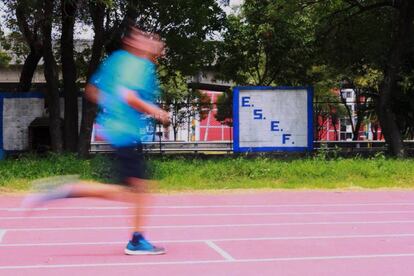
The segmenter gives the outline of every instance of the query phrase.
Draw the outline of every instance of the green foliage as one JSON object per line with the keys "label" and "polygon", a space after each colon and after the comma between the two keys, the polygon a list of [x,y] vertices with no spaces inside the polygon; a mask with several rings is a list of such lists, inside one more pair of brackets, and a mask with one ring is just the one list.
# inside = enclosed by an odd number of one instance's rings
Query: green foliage
{"label": "green foliage", "polygon": [[315,80],[313,87],[314,87],[314,108],[315,116],[320,116],[329,118],[336,117],[337,119],[343,117],[345,113],[344,107],[340,104],[338,95],[338,91],[334,91],[339,85],[339,80],[336,75],[332,72],[333,69],[325,65],[321,65],[319,66],[313,66],[308,70],[308,74],[311,78]]}
{"label": "green foliage", "polygon": [[[395,18],[395,9],[391,7],[386,6],[382,8],[372,9],[367,12],[360,12],[360,6],[349,3],[352,1],[326,1],[329,3],[321,4],[318,8],[321,18],[318,23],[317,28],[317,39],[321,48],[320,53],[325,60],[344,73],[351,73],[363,74],[364,70],[368,68],[379,69],[385,68],[392,43],[393,25]],[[380,2],[378,1],[365,1],[364,6]]]}
{"label": "green foliage", "polygon": [[[3,49],[10,53],[12,53],[15,58],[14,62],[17,64],[22,64],[29,53],[29,48],[26,44],[24,39],[21,33],[15,31],[2,38],[0,37],[0,42]],[[8,56],[8,62],[10,62],[11,58],[12,57]]]}
{"label": "green foliage", "polygon": [[[316,44],[321,63],[325,64],[331,69],[331,75],[337,82],[336,87],[340,87],[339,82],[347,82],[349,87],[357,89],[362,89],[369,96],[378,95],[379,86],[383,78],[383,71],[387,65],[388,57],[392,45],[392,28],[394,17],[394,12],[393,8],[389,7],[374,9],[368,12],[361,12],[359,6],[351,4],[349,1],[328,1],[325,3],[315,4],[315,13],[320,15],[320,20],[317,21],[316,28]],[[366,7],[378,1],[367,1]]]}
{"label": "green foliage", "polygon": [[312,46],[313,36],[312,25],[303,12],[294,11],[295,1],[268,1],[246,0],[243,5],[240,14],[230,15],[228,19],[227,30],[224,34],[224,40],[220,47],[220,54],[217,66],[222,78],[232,80],[238,84],[267,85],[306,85],[308,80],[306,74],[307,69],[309,68],[312,54]]}
{"label": "green foliage", "polygon": [[2,30],[0,26],[0,68],[8,66],[9,62],[10,62],[11,58],[4,50],[6,50],[6,43],[7,41],[3,31]]}
{"label": "green foliage", "polygon": [[136,1],[136,7],[139,15],[137,19],[137,23],[142,29],[158,33],[165,39],[167,47],[166,56],[161,62],[165,67],[170,69],[180,71],[186,76],[192,75],[202,68],[213,62],[215,57],[215,43],[210,40],[216,33],[221,31],[224,23],[225,15],[216,0],[178,0],[176,1]]}
{"label": "green foliage", "polygon": [[171,126],[174,132],[174,140],[177,140],[177,135],[178,129],[191,121],[191,119],[198,118],[202,120],[207,116],[211,108],[210,98],[205,94],[198,90],[188,88],[187,79],[179,72],[170,72],[163,67],[159,69],[160,75],[162,93],[161,96],[161,102],[164,109],[170,112],[171,116]]}
{"label": "green foliage", "polygon": [[0,50],[0,68],[3,67],[7,67],[11,59],[10,56],[6,53]]}

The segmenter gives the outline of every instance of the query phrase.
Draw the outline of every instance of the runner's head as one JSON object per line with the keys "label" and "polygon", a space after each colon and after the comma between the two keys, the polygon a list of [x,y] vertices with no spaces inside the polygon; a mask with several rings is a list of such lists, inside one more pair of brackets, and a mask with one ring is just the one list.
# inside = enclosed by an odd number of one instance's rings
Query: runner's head
{"label": "runner's head", "polygon": [[141,30],[135,27],[130,27],[129,33],[122,39],[123,45],[126,50],[131,52],[136,55],[142,57],[149,59],[154,62],[157,58],[163,55],[164,51],[165,44],[164,43],[157,34],[148,33]]}

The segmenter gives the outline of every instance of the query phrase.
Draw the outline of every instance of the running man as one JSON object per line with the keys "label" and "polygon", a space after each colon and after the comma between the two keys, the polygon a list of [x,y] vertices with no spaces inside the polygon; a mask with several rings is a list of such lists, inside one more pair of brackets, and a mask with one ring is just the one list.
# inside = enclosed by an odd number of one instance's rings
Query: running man
{"label": "running man", "polygon": [[146,33],[131,26],[130,33],[123,38],[122,49],[115,51],[102,63],[85,88],[85,95],[88,100],[98,104],[100,110],[96,121],[100,125],[102,137],[115,148],[117,170],[113,172],[119,175],[120,184],[78,183],[63,186],[48,193],[30,196],[22,204],[26,207],[34,207],[51,200],[79,197],[93,197],[126,202],[134,204],[134,222],[132,236],[125,249],[125,254],[132,255],[165,254],[165,249],[153,245],[144,238],[143,231],[143,215],[148,199],[146,193],[148,179],[145,173],[145,165],[142,150],[140,129],[144,129],[147,122],[145,116],[149,115],[164,124],[169,124],[169,117],[168,113],[156,106],[155,101],[159,92],[155,61],[163,54],[164,44],[157,35]]}

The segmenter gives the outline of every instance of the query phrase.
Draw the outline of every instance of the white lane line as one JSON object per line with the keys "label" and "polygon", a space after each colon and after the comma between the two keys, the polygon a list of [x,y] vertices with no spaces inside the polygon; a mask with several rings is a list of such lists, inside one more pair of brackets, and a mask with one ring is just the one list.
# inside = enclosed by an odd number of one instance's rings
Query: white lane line
{"label": "white lane line", "polygon": [[[274,237],[240,238],[227,238],[205,239],[171,240],[154,240],[153,243],[205,243],[208,241],[218,242],[239,241],[272,241],[299,240],[313,240],[334,239],[338,239],[379,238],[410,238],[414,237],[414,233],[395,233],[391,234],[374,234],[352,235],[336,235],[314,236],[284,236]],[[0,247],[16,247],[47,246],[69,246],[92,245],[104,245],[125,244],[125,241],[110,241],[108,242],[83,242],[49,243],[30,243],[0,244]]]}
{"label": "white lane line", "polygon": [[[345,221],[331,222],[327,221],[319,222],[297,222],[275,223],[235,224],[204,224],[182,225],[163,225],[143,226],[143,228],[148,229],[171,229],[204,228],[222,228],[245,227],[260,227],[283,226],[300,226],[323,225],[367,225],[390,224],[414,224],[414,220],[392,220],[388,221]],[[42,228],[8,228],[7,231],[12,232],[12,231],[21,232],[46,231],[67,231],[100,230],[126,230],[132,228],[129,226],[100,226],[95,227],[64,227]]]}
{"label": "white lane line", "polygon": [[0,243],[1,243],[5,234],[7,230],[5,229],[0,229]]}
{"label": "white lane line", "polygon": [[[79,264],[67,264],[45,265],[0,266],[0,270],[30,269],[40,269],[63,268],[74,268],[97,267],[120,267],[131,266],[176,265],[192,265],[203,264],[226,263],[230,262],[227,260],[206,260],[204,261],[175,261],[153,262],[147,262],[109,263]],[[403,253],[401,254],[382,254],[360,255],[348,255],[326,256],[286,257],[258,259],[241,259],[235,260],[231,263],[238,263],[283,262],[306,261],[342,260],[349,259],[372,259],[391,258],[414,257],[414,253]]]}
{"label": "white lane line", "polygon": [[[197,217],[238,216],[268,216],[291,215],[289,216],[298,215],[335,215],[358,214],[413,214],[414,210],[410,211],[389,211],[384,210],[380,211],[344,211],[322,212],[276,212],[242,213],[215,213],[173,214],[160,214],[142,215],[148,217]],[[22,219],[26,220],[41,219],[80,219],[103,218],[130,218],[134,215],[68,215],[70,216],[61,215],[59,216],[18,216],[0,217],[0,221],[3,220],[18,220]]]}
{"label": "white lane line", "polygon": [[208,246],[214,250],[224,258],[225,260],[230,261],[234,261],[235,259],[227,252],[212,241],[211,242],[210,240],[205,242]]}
{"label": "white lane line", "polygon": [[[359,203],[327,204],[281,204],[259,205],[169,205],[155,205],[144,208],[151,209],[193,209],[212,208],[210,209],[219,208],[268,208],[295,207],[347,207],[370,206],[414,206],[414,203],[410,202],[398,202],[394,203]],[[37,211],[50,210],[122,210],[131,209],[134,207],[128,206],[74,206],[72,207],[45,207],[30,209],[25,208],[9,207],[0,208],[0,211],[24,211],[33,210]]]}

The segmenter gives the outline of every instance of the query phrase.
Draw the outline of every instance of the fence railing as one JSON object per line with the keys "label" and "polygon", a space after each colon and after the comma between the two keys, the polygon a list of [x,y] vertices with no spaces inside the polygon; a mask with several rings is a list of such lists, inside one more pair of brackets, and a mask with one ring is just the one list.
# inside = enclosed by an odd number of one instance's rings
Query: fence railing
{"label": "fence railing", "polygon": [[[205,142],[192,142],[170,141],[163,141],[159,142],[143,142],[143,150],[147,153],[197,153],[206,152],[225,153],[229,154],[233,152],[233,142],[229,141]],[[384,141],[314,141],[314,150],[338,150],[346,152],[368,152],[383,151],[388,147]],[[93,153],[109,153],[113,151],[113,149],[108,143],[102,142],[92,142],[90,152]],[[414,140],[403,141],[407,149],[414,149]]]}
{"label": "fence railing", "polygon": [[[233,142],[187,142],[165,141],[161,142],[143,142],[143,148],[144,152],[149,153],[183,153],[188,152],[192,153],[205,152],[230,153],[233,151]],[[90,151],[93,153],[108,152],[112,152],[113,150],[109,144],[102,142],[92,142]]]}

